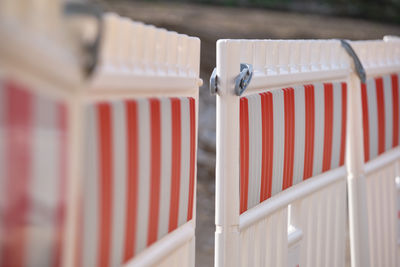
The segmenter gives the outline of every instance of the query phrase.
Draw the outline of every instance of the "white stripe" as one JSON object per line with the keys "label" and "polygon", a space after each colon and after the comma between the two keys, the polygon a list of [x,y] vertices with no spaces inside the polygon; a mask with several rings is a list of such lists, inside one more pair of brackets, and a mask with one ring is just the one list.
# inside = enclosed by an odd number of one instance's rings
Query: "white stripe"
{"label": "white stripe", "polygon": [[367,86],[368,111],[369,125],[370,148],[370,159],[372,159],[376,157],[378,153],[378,130],[377,115],[378,117],[377,110],[377,103],[376,90],[375,79],[368,79],[366,84]]}
{"label": "white stripe", "polygon": [[112,240],[110,260],[110,266],[121,266],[123,259],[123,254],[125,231],[126,192],[126,186],[127,172],[126,174],[127,165],[126,161],[127,157],[126,126],[126,120],[125,103],[121,101],[112,104],[112,122],[113,162],[113,179],[112,222]]}
{"label": "white stripe", "polygon": [[274,155],[273,160],[272,192],[271,193],[272,196],[281,191],[282,191],[283,172],[284,152],[284,99],[282,90],[276,90],[272,91],[273,97],[273,136],[274,140],[273,147],[273,151]]}
{"label": "white stripe", "polygon": [[304,86],[299,86],[294,88],[294,92],[295,124],[295,139],[294,150],[293,185],[298,183],[303,180],[304,163],[305,143],[305,91]]}
{"label": "white stripe", "polygon": [[190,164],[190,113],[189,98],[181,98],[180,102],[181,104],[181,161],[180,184],[179,212],[178,219],[178,225],[181,225],[185,223],[187,219],[188,201],[189,192]]}
{"label": "white stripe", "polygon": [[383,78],[384,93],[384,97],[385,121],[385,151],[391,149],[393,142],[393,112],[392,91],[392,87],[391,76],[386,74]]}
{"label": "white stripe", "polygon": [[162,131],[161,140],[161,170],[160,193],[159,217],[158,232],[158,239],[168,233],[169,215],[170,204],[171,170],[172,136],[171,102],[169,98],[163,98],[161,101],[161,127]]}
{"label": "white stripe", "polygon": [[98,150],[99,152],[98,143],[98,133],[97,110],[95,105],[89,105],[86,110],[86,123],[84,124],[86,128],[85,135],[85,164],[84,168],[85,172],[84,180],[84,184],[82,192],[83,200],[83,210],[82,214],[83,218],[83,247],[82,256],[83,254],[82,266],[89,267],[93,267],[97,265],[98,232],[99,205],[98,200],[99,202],[99,173]]}
{"label": "white stripe", "polygon": [[150,155],[150,141],[151,137],[150,122],[150,106],[148,100],[139,100],[138,102],[139,140],[139,180],[138,213],[137,228],[136,253],[137,253],[144,249],[147,245],[148,223],[149,212],[150,192],[150,164],[151,160]]}
{"label": "white stripe", "polygon": [[333,84],[333,121],[332,144],[332,152],[331,165],[331,169],[337,168],[339,166],[340,160],[341,137],[342,117],[342,90],[341,83],[337,82]]}
{"label": "white stripe", "polygon": [[27,266],[51,266],[53,261],[55,244],[54,240],[57,228],[56,221],[58,202],[58,193],[60,177],[60,160],[59,156],[60,152],[57,124],[57,108],[54,102],[40,96],[33,97],[33,119],[32,168],[32,175],[30,183],[30,208],[28,217],[30,222],[26,223],[31,226],[28,232],[26,251],[27,255],[26,262]]}
{"label": "white stripe", "polygon": [[324,147],[324,118],[325,114],[324,91],[324,85],[321,83],[314,83],[315,103],[315,126],[314,147],[313,170],[313,176],[314,176],[322,172],[323,155]]}
{"label": "white stripe", "polygon": [[261,96],[258,94],[256,94],[248,97],[249,119],[249,178],[248,187],[249,191],[248,196],[248,208],[254,207],[259,203],[260,197],[261,168],[262,140],[262,128],[261,105]]}

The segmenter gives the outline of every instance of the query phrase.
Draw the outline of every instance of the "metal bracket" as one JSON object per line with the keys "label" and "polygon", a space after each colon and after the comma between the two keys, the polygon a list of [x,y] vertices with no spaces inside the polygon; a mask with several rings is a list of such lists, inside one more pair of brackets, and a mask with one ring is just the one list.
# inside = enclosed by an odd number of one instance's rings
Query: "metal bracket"
{"label": "metal bracket", "polygon": [[340,40],[341,44],[348,54],[353,60],[357,75],[358,75],[362,83],[365,83],[366,81],[366,73],[364,68],[360,60],[348,41],[341,39]]}
{"label": "metal bracket", "polygon": [[[241,63],[240,66],[240,73],[236,79],[235,80],[235,93],[237,96],[241,96],[246,89],[250,82],[252,78],[253,74],[253,68],[251,64]],[[213,96],[214,95],[218,93],[218,78],[217,74],[216,69],[215,67],[214,69],[211,76],[210,77],[210,82],[209,86],[210,92]]]}
{"label": "metal bracket", "polygon": [[209,88],[211,95],[214,95],[218,93],[218,81],[217,72],[216,68],[214,68],[212,73],[210,77]]}
{"label": "metal bracket", "polygon": [[252,78],[253,74],[253,68],[251,64],[241,63],[240,66],[240,71],[241,71],[238,77],[236,78],[235,83],[235,92],[237,96],[241,96],[246,89],[250,82]]}
{"label": "metal bracket", "polygon": [[102,17],[102,11],[96,7],[85,4],[74,2],[69,2],[64,5],[64,14],[68,16],[77,15],[88,15],[93,17],[97,20],[98,28],[98,32],[95,39],[94,39],[93,43],[84,45],[84,49],[86,57],[84,61],[85,66],[85,70],[88,76],[93,72],[97,64],[98,60],[98,55],[99,51],[100,41],[102,37],[103,28]]}

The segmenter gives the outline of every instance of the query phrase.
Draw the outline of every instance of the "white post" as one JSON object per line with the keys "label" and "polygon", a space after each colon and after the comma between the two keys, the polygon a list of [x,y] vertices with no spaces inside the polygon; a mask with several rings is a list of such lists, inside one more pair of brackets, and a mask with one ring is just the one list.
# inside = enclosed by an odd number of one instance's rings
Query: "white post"
{"label": "white post", "polygon": [[366,178],[364,172],[364,160],[363,137],[362,112],[361,99],[361,82],[354,72],[350,76],[348,90],[348,108],[346,160],[346,164],[348,171],[348,188],[350,241],[351,255],[351,267],[370,267],[369,258],[368,215],[366,203]]}
{"label": "white post", "polygon": [[216,127],[217,131],[216,176],[216,213],[215,252],[215,267],[235,267],[239,266],[240,257],[239,248],[239,148],[240,144],[239,125],[239,97],[234,94],[235,78],[240,72],[239,52],[240,42],[236,41],[219,40],[217,43],[217,67],[218,85],[217,108],[217,123]]}

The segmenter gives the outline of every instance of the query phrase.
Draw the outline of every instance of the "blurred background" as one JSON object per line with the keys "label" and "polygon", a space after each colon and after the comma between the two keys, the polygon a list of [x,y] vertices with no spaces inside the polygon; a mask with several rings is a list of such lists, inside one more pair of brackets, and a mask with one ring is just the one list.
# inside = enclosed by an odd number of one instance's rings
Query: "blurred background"
{"label": "blurred background", "polygon": [[105,11],[112,11],[135,20],[194,36],[201,38],[201,77],[203,81],[203,85],[200,90],[199,135],[198,168],[197,203],[196,254],[196,266],[213,266],[214,256],[215,166],[215,97],[210,95],[208,88],[209,77],[215,65],[215,51],[216,41],[223,38],[256,39],[302,39],[325,38],[342,38],[354,40],[361,39],[380,39],[385,35],[400,35],[400,0],[308,0],[304,1],[296,0],[214,0],[158,1],[98,0],[91,0],[90,2],[100,7]]}

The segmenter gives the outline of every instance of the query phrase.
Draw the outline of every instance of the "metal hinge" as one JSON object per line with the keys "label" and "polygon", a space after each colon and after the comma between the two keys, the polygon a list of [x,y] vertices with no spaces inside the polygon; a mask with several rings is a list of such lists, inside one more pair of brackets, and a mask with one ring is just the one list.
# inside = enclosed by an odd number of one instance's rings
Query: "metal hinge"
{"label": "metal hinge", "polygon": [[218,69],[214,68],[212,73],[210,77],[209,88],[211,95],[214,95],[218,93],[218,83],[217,70]]}
{"label": "metal hinge", "polygon": [[[240,63],[240,72],[236,79],[235,80],[235,93],[237,96],[241,96],[248,86],[252,78],[253,74],[253,68],[251,64],[244,63]],[[210,78],[210,92],[213,96],[214,95],[218,93],[218,77],[216,72],[216,68],[215,67]]]}
{"label": "metal hinge", "polygon": [[102,37],[103,29],[102,15],[102,11],[94,6],[82,3],[72,2],[67,2],[64,7],[64,14],[67,16],[74,16],[85,15],[90,16],[96,19],[98,25],[98,29],[97,34],[94,39],[92,43],[85,43],[83,47],[85,54],[84,63],[83,61],[85,71],[88,76],[90,76],[94,70],[98,62],[98,58],[100,42]]}
{"label": "metal hinge", "polygon": [[356,53],[355,52],[348,41],[341,39],[340,40],[341,44],[348,54],[353,60],[357,75],[358,75],[362,83],[365,83],[366,81],[366,73],[364,68]]}

